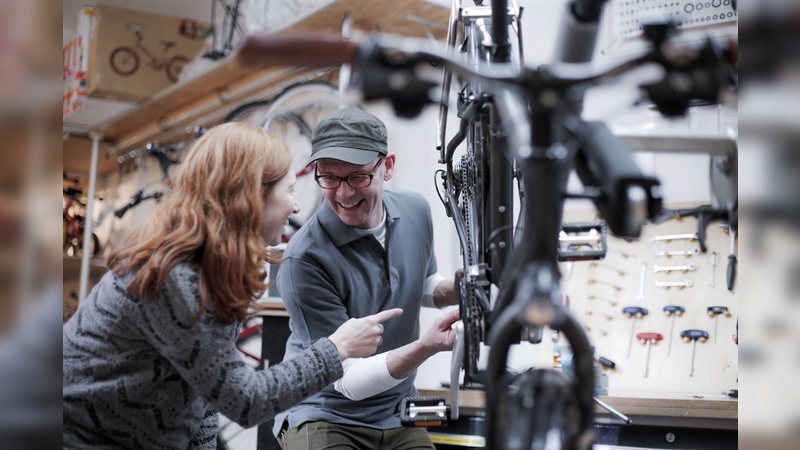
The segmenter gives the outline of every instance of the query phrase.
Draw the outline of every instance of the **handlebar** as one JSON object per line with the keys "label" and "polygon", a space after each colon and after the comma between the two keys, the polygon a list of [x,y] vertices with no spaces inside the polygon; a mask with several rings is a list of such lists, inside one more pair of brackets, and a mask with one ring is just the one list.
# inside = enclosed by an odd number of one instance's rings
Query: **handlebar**
{"label": "handlebar", "polygon": [[[257,66],[294,66],[317,67],[352,64],[382,75],[360,74],[365,101],[381,97],[404,101],[398,114],[407,117],[409,111],[419,112],[424,104],[433,103],[427,90],[421,93],[408,89],[423,78],[416,70],[417,65],[427,63],[443,67],[454,74],[505,88],[518,88],[529,94],[540,94],[548,90],[562,91],[577,85],[595,85],[649,62],[661,65],[666,71],[664,79],[658,83],[642,86],[663,114],[676,115],[684,113],[691,99],[717,101],[721,90],[727,85],[732,84],[729,54],[709,39],[699,51],[692,48],[682,49],[661,45],[675,28],[671,21],[645,25],[645,34],[654,44],[652,49],[606,70],[597,73],[587,63],[564,63],[532,69],[528,68],[518,69],[503,65],[472,64],[461,55],[450,52],[440,43],[417,38],[379,36],[357,43],[327,34],[295,32],[278,32],[246,36],[236,58],[244,65]],[[425,83],[428,88],[441,83],[437,81]],[[421,103],[410,109],[408,102]],[[681,83],[676,84],[674,77],[681,77]]]}
{"label": "handlebar", "polygon": [[159,191],[145,196],[143,190],[139,190],[130,199],[128,204],[117,210],[114,213],[117,218],[122,218],[128,210],[136,206],[145,200],[150,199],[154,199],[159,200],[165,194]]}

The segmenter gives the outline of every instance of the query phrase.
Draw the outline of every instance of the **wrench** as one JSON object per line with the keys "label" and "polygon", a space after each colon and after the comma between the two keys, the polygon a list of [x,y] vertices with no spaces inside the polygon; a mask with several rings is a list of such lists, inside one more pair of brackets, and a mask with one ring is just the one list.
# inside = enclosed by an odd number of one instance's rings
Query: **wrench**
{"label": "wrench", "polygon": [[679,250],[657,251],[653,251],[653,256],[658,257],[664,256],[668,258],[674,256],[684,256],[688,257],[695,256],[699,255],[699,249],[694,249],[690,250]]}
{"label": "wrench", "polygon": [[666,266],[654,265],[654,273],[664,272],[681,271],[685,272],[688,271],[693,271],[696,267],[692,264],[688,264],[689,265]]}
{"label": "wrench", "polygon": [[641,268],[640,279],[639,292],[636,298],[636,302],[644,302],[644,287],[647,268],[647,262],[642,262]]}
{"label": "wrench", "polygon": [[693,285],[692,281],[688,280],[686,281],[671,281],[667,282],[657,281],[655,283],[655,287],[660,288],[669,288],[676,287],[683,288],[690,287]]}
{"label": "wrench", "polygon": [[658,242],[668,242],[674,240],[688,240],[693,241],[698,239],[697,233],[684,233],[680,234],[658,235],[651,238],[651,242],[655,243]]}

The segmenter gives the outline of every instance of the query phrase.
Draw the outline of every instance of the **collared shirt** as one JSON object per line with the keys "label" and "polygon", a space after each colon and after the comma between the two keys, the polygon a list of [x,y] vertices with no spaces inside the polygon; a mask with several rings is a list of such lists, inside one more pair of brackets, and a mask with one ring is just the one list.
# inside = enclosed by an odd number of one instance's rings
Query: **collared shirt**
{"label": "collared shirt", "polygon": [[[367,316],[384,310],[398,307],[404,310],[403,315],[384,322],[383,344],[377,349],[379,354],[412,342],[419,337],[419,316],[425,279],[438,271],[433,250],[433,233],[430,208],[426,200],[418,194],[398,191],[384,191],[383,197],[387,224],[385,248],[370,234],[364,235],[358,230],[343,223],[325,202],[306,225],[293,236],[284,253],[284,259],[278,274],[277,285],[290,316],[291,335],[288,341],[284,360],[290,360],[315,340],[331,334],[348,319]],[[400,426],[398,406],[403,398],[417,395],[413,374],[397,386],[375,396],[356,402],[346,398],[331,386],[305,400],[289,411],[289,427],[294,428],[305,422],[318,420],[384,429]],[[276,417],[276,428],[280,427],[283,415]]]}

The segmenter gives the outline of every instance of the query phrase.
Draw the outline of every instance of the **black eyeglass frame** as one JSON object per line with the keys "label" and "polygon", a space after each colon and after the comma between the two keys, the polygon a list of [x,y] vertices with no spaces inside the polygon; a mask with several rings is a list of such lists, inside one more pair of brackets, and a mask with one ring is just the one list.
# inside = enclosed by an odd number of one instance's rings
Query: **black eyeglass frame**
{"label": "black eyeglass frame", "polygon": [[[320,175],[315,168],[314,178],[320,188],[328,190],[335,189],[339,189],[343,180],[351,189],[360,189],[368,187],[371,185],[375,172],[386,157],[381,156],[371,171],[365,174],[356,174],[345,177],[340,177],[332,175]],[[355,187],[350,182],[350,178],[355,177],[363,177],[365,176],[369,177],[369,181],[366,185]],[[320,178],[324,178],[332,181],[337,180],[338,182],[336,186],[324,187],[320,182]]]}

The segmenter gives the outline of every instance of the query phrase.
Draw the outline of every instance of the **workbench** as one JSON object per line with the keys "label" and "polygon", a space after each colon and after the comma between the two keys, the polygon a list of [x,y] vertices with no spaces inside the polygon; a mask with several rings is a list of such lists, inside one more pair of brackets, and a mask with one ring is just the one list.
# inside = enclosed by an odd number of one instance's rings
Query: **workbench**
{"label": "workbench", "polygon": [[[686,394],[668,394],[649,395],[645,393],[616,391],[597,398],[632,419],[632,424],[628,425],[596,405],[596,427],[598,434],[595,450],[616,449],[701,449],[705,450],[738,448],[738,401],[722,394],[706,395]],[[485,427],[484,392],[476,390],[461,390],[459,394],[460,420],[440,428],[428,428],[437,449],[483,448]],[[443,389],[419,389],[420,396],[443,396],[450,405],[450,391]]]}

